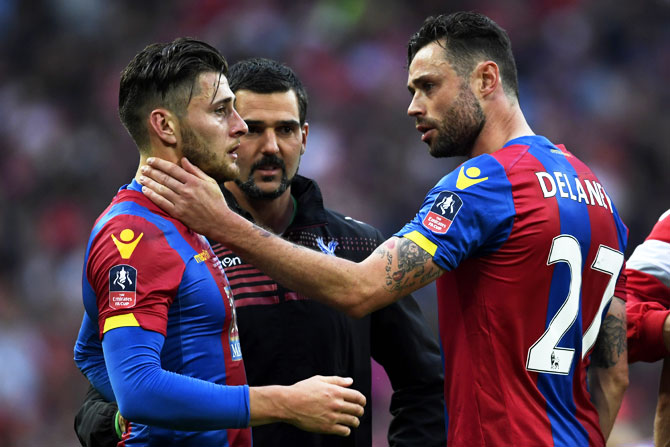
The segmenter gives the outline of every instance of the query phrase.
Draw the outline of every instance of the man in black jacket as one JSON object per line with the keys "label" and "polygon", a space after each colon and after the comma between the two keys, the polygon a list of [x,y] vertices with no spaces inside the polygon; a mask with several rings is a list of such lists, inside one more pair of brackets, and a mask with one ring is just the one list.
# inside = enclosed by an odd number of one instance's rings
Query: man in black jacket
{"label": "man in black jacket", "polygon": [[[316,374],[352,377],[356,388],[371,400],[371,356],[385,368],[394,389],[390,409],[393,416],[388,433],[389,446],[445,446],[443,382],[439,349],[414,298],[403,299],[362,319],[353,319],[342,313],[285,288],[220,244],[212,242],[212,247],[222,263],[234,294],[241,343],[249,385],[290,384]],[[377,229],[324,207],[320,191],[315,182],[297,174],[300,158],[304,152],[309,128],[306,122],[307,96],[302,84],[290,68],[269,59],[249,59],[231,66],[228,76],[231,90],[236,94],[236,108],[250,129],[237,151],[240,180],[226,183],[223,192],[230,207],[240,214],[292,242],[354,261],[364,260],[385,239]],[[253,428],[253,443],[258,446],[370,446],[372,442],[371,413],[366,411],[359,427],[347,438],[304,432],[290,425],[277,423]],[[92,389],[74,422],[82,446],[115,445],[124,422],[113,405],[105,401]]]}

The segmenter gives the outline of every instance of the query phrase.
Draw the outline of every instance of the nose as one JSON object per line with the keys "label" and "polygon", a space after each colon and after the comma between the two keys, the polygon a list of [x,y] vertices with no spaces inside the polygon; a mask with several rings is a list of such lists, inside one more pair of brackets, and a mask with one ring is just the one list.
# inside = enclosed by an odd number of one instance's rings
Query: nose
{"label": "nose", "polygon": [[265,154],[275,154],[279,152],[279,148],[278,146],[277,139],[275,131],[271,128],[267,128],[263,133],[262,137],[263,139],[261,147],[261,151]]}
{"label": "nose", "polygon": [[416,93],[413,97],[407,110],[407,114],[411,117],[416,117],[420,116],[425,115],[425,107],[419,99]]}
{"label": "nose", "polygon": [[233,109],[233,113],[230,115],[231,117],[230,136],[234,138],[240,138],[248,133],[248,127],[245,121],[243,120],[235,109]]}

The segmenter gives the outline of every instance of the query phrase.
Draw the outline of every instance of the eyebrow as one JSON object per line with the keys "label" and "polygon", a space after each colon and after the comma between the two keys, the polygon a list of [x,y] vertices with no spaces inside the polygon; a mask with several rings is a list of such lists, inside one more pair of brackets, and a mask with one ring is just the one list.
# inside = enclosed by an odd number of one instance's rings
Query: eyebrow
{"label": "eyebrow", "polygon": [[411,80],[408,84],[408,89],[411,88],[410,85],[416,85],[421,84],[426,82],[428,78],[432,76],[431,74],[423,74]]}
{"label": "eyebrow", "polygon": [[234,99],[233,95],[230,97],[224,98],[216,101],[212,101],[211,104],[213,108],[213,109],[217,109],[221,106],[228,106],[228,105],[233,103]]}
{"label": "eyebrow", "polygon": [[[301,124],[296,120],[281,120],[279,121],[274,121],[272,124],[275,126],[286,126],[297,127]],[[258,126],[262,125],[266,125],[267,123],[266,121],[249,119],[243,119],[247,125],[254,125]]]}
{"label": "eyebrow", "polygon": [[439,81],[436,79],[435,74],[429,73],[425,73],[413,79],[408,83],[407,88],[411,95],[414,95],[416,89],[420,89],[427,83],[435,83]]}

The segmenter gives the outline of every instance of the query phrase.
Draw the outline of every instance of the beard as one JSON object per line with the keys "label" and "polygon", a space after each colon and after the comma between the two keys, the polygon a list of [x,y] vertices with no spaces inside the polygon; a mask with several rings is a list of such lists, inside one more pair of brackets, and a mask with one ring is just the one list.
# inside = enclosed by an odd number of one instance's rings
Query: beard
{"label": "beard", "polygon": [[239,169],[235,163],[226,159],[226,154],[222,157],[218,154],[210,150],[206,142],[192,130],[189,126],[182,123],[182,155],[208,175],[213,178],[219,183],[237,179],[239,175]]}
{"label": "beard", "polygon": [[459,156],[469,156],[480,133],[485,123],[485,116],[480,104],[466,84],[462,84],[458,95],[444,117],[440,122],[428,123],[436,128],[437,136],[429,147],[429,152],[432,156],[437,158]]}
{"label": "beard", "polygon": [[[266,155],[251,166],[247,180],[235,179],[235,182],[246,196],[252,199],[259,199],[272,200],[282,195],[289,187],[293,177],[289,179],[286,172],[286,167],[284,161],[276,155]],[[255,170],[263,166],[267,166],[280,167],[282,172],[280,183],[276,189],[268,192],[262,190],[257,184],[253,174]],[[262,177],[260,181],[271,181],[274,177]]]}

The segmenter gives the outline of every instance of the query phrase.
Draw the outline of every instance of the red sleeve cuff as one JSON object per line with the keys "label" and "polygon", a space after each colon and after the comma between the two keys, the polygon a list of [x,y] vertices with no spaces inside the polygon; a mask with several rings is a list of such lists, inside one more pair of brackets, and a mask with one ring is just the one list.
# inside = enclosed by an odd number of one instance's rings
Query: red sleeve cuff
{"label": "red sleeve cuff", "polygon": [[627,308],[628,328],[628,357],[629,363],[633,363],[637,361],[654,362],[662,359],[670,355],[670,351],[666,348],[663,336],[663,326],[666,319],[670,313],[670,311],[655,303],[640,303]]}

